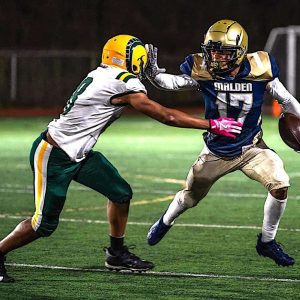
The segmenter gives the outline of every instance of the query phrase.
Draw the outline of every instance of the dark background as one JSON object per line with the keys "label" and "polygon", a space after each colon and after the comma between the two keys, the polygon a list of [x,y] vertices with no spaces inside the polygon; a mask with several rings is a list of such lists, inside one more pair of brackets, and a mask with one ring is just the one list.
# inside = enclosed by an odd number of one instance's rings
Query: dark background
{"label": "dark background", "polygon": [[[211,24],[220,19],[234,19],[244,26],[249,36],[249,52],[263,50],[268,36],[272,28],[293,25],[300,25],[300,1],[294,0],[200,0],[196,1],[180,0],[168,1],[164,0],[142,1],[129,0],[125,1],[81,0],[68,1],[64,0],[0,0],[0,50],[17,50],[19,54],[24,50],[87,50],[93,52],[96,58],[91,65],[90,60],[66,57],[58,58],[41,58],[33,54],[28,57],[18,59],[18,87],[16,99],[9,99],[10,60],[3,54],[0,58],[0,106],[43,106],[63,105],[76,86],[89,70],[100,62],[102,48],[107,39],[115,35],[123,33],[134,35],[140,38],[145,43],[149,42],[159,46],[159,65],[166,66],[169,73],[178,73],[179,65],[188,54],[198,52],[205,33]],[[158,91],[146,83],[150,96],[165,104],[172,106],[185,104],[192,105],[199,103],[200,93],[174,93]],[[282,61],[279,57],[280,67],[284,67]]]}

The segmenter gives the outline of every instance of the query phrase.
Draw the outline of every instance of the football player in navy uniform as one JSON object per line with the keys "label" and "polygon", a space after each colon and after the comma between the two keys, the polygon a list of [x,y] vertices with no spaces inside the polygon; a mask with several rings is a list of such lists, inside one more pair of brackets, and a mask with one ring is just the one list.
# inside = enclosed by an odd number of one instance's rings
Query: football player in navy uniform
{"label": "football player in navy uniform", "polygon": [[147,238],[150,245],[156,245],[171,228],[176,218],[186,210],[195,206],[205,197],[214,183],[220,178],[233,171],[240,170],[250,178],[259,182],[267,189],[268,193],[264,207],[264,216],[262,228],[262,232],[258,235],[256,249],[259,254],[273,259],[278,265],[289,266],[294,264],[294,259],[284,252],[275,239],[280,219],[286,206],[289,183],[289,178],[284,168],[282,161],[276,153],[268,148],[262,139],[261,114],[265,91],[269,92],[281,104],[283,112],[290,112],[300,117],[300,106],[297,100],[289,93],[278,79],[279,69],[272,54],[262,51],[248,54],[248,39],[246,31],[239,23],[231,20],[220,20],[211,26],[207,32],[202,47],[202,53],[192,54],[187,57],[180,67],[182,75],[173,75],[164,73],[165,69],[158,68],[157,61],[157,48],[147,44],[149,63],[146,73],[149,80],[157,87],[168,90],[179,90],[198,89],[202,91],[205,103],[205,115],[206,119],[224,117],[236,119],[243,124],[241,134],[234,139],[209,132],[204,134],[205,146],[188,173],[185,188],[178,192],[166,211],[156,223],[150,228]]}
{"label": "football player in navy uniform", "polygon": [[153,263],[139,258],[124,245],[124,237],[132,191],[130,186],[121,176],[113,165],[99,152],[91,150],[106,128],[119,118],[125,106],[129,105],[135,109],[167,125],[186,128],[205,129],[220,135],[235,137],[241,130],[241,123],[230,118],[204,119],[195,118],[177,110],[166,108],[148,98],[146,88],[141,82],[148,59],[147,52],[144,45],[138,38],[128,35],[119,35],[110,39],[104,46],[102,56],[102,64],[96,69],[89,73],[73,93],[60,117],[49,123],[47,130],[40,135],[33,144],[30,155],[30,161],[34,176],[35,213],[32,217],[23,221],[6,237],[0,243],[0,283],[14,282],[13,278],[8,275],[4,263],[6,253],[25,245],[41,237],[49,237],[56,229],[59,222],[59,217],[64,205],[69,184],[74,180],[102,194],[108,198],[107,213],[110,229],[110,247],[105,247],[106,258],[105,265],[109,270],[118,270],[125,269],[133,271],[146,271],[154,267]]}

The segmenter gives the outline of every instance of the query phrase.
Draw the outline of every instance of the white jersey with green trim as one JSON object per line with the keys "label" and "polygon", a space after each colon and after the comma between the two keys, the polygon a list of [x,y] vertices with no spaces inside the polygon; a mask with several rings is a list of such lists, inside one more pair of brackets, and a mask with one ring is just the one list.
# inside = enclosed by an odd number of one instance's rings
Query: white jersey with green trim
{"label": "white jersey with green trim", "polygon": [[145,86],[140,81],[136,76],[122,69],[101,64],[98,68],[89,73],[85,79],[80,84],[72,95],[59,118],[50,122],[48,126],[48,131],[53,139],[58,145],[63,150],[67,153],[71,160],[78,162],[83,160],[96,143],[99,137],[104,131],[109,126],[121,115],[124,106],[116,106],[111,103],[111,99],[126,94],[140,92],[147,93]]}

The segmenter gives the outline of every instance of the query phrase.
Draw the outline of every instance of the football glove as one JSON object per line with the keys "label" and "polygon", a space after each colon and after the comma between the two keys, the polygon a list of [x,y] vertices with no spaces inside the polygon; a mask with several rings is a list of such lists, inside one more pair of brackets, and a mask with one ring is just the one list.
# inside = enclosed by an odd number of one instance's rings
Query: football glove
{"label": "football glove", "polygon": [[154,79],[158,74],[167,72],[165,68],[159,68],[157,62],[157,55],[158,49],[151,44],[146,44],[145,47],[147,51],[148,55],[148,64],[145,70],[146,77],[151,80],[152,79]]}
{"label": "football glove", "polygon": [[215,134],[233,138],[236,138],[236,134],[240,134],[242,129],[242,123],[236,121],[232,118],[228,118],[220,117],[222,118],[214,119],[210,119],[209,121],[210,127],[209,131]]}

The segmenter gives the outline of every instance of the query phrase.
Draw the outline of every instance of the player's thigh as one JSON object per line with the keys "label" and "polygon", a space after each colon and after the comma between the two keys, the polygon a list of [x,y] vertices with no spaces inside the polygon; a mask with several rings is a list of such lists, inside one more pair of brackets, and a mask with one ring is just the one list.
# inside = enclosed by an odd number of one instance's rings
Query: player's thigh
{"label": "player's thigh", "polygon": [[102,194],[112,201],[120,203],[128,202],[132,197],[132,191],[130,186],[123,177],[122,178],[117,169],[106,159],[104,155],[96,151],[91,151],[89,155],[82,165],[79,172],[74,180],[84,185],[93,189]]}
{"label": "player's thigh", "polygon": [[67,190],[72,179],[76,173],[79,167],[79,163],[74,163],[70,161],[68,156],[60,149],[55,148],[42,139],[40,138],[34,142],[30,157],[30,161],[33,169],[34,181],[35,212],[32,218],[32,225],[33,229],[43,236],[49,236],[57,227],[59,220],[59,216],[63,208],[65,202]]}
{"label": "player's thigh", "polygon": [[290,186],[289,181],[289,177],[285,171],[283,162],[279,156],[273,151],[269,149],[254,148],[247,151],[251,151],[246,155],[249,157],[247,162],[241,169],[248,177],[261,183],[269,191],[281,188]]}
{"label": "player's thigh", "polygon": [[216,156],[211,153],[204,150],[192,166],[189,172],[187,177],[186,188],[188,190],[198,198],[204,197],[207,193],[213,184],[220,178],[228,173],[232,172],[237,168],[238,164],[238,159],[226,160]]}

